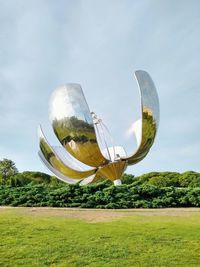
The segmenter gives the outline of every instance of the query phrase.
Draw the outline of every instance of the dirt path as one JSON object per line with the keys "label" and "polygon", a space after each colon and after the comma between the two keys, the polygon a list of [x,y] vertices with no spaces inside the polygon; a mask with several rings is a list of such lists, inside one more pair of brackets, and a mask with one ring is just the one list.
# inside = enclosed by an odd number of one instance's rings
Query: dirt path
{"label": "dirt path", "polygon": [[176,216],[187,217],[193,215],[200,215],[200,208],[177,208],[155,209],[132,209],[124,210],[120,209],[116,210],[92,209],[65,208],[61,208],[39,207],[35,208],[13,207],[0,207],[0,213],[5,212],[14,211],[18,214],[25,214],[35,216],[58,216],[62,217],[80,219],[85,220],[89,222],[106,222],[116,220],[124,217],[136,215],[145,216]]}

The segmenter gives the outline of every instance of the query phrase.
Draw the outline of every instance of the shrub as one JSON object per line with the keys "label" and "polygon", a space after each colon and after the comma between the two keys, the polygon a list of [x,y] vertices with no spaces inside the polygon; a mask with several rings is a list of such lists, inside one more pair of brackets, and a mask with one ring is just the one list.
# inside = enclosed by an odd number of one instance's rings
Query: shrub
{"label": "shrub", "polygon": [[[107,208],[111,209],[122,208],[151,208],[174,207],[200,207],[200,187],[193,187],[199,184],[199,174],[194,172],[187,172],[182,174],[166,172],[162,173],[154,172],[137,177],[126,175],[127,183],[117,187],[113,186],[109,181],[101,181],[100,183],[84,186],[74,185],[70,185],[63,183],[51,183],[53,177],[42,175],[45,181],[45,182],[41,184],[41,179],[36,177],[41,174],[39,173],[30,174],[30,172],[24,172],[22,176],[20,174],[16,174],[13,179],[14,182],[9,185],[0,185],[0,205],[23,206],[31,206],[70,207],[95,208]],[[25,182],[21,183],[21,177],[25,174]],[[187,181],[186,177],[189,177]]]}

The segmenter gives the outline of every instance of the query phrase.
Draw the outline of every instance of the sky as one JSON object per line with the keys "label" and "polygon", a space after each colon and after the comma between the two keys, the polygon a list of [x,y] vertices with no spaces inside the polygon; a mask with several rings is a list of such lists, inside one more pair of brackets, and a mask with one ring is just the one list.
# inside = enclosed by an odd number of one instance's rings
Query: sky
{"label": "sky", "polygon": [[135,150],[135,139],[127,134],[128,129],[132,123],[140,117],[139,108],[139,94],[134,74],[135,70],[146,70],[151,76],[157,88],[160,104],[160,123],[155,142],[146,158],[139,163],[128,168],[126,172],[138,175],[153,171],[172,171],[183,172],[189,170],[200,171],[200,19],[200,1],[196,0],[129,0],[61,0],[57,1],[51,0],[0,0],[0,119],[1,123],[0,132],[0,159],[7,158],[14,160],[19,171],[32,170],[50,173],[42,164],[37,154],[38,148],[37,125],[41,124],[51,144],[58,144],[48,118],[48,102],[51,94],[54,89],[66,83],[79,83],[82,87],[91,111],[95,111],[109,128],[116,145],[123,145],[129,154]]}

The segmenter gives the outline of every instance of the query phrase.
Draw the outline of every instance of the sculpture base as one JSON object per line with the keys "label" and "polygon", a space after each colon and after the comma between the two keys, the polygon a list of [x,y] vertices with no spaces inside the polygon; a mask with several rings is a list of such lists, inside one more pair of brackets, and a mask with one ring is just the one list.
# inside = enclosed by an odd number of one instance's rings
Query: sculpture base
{"label": "sculpture base", "polygon": [[119,179],[115,180],[113,181],[115,182],[113,182],[115,186],[118,186],[122,184],[121,180]]}

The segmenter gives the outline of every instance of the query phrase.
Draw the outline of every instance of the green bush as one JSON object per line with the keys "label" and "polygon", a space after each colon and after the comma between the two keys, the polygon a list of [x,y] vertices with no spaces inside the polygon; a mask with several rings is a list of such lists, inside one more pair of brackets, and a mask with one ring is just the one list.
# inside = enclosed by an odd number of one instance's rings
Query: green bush
{"label": "green bush", "polygon": [[9,183],[0,185],[0,205],[23,206],[30,206],[41,207],[45,206],[56,207],[71,207],[94,208],[104,208],[113,209],[120,208],[124,209],[129,208],[152,208],[175,207],[200,207],[200,173],[189,171],[182,174],[171,172],[153,172],[136,177],[125,173],[122,178],[123,182],[122,186],[115,187],[111,182],[105,180],[98,183],[85,186],[73,185],[69,185],[62,182],[56,178],[40,172],[29,172],[17,173],[13,175],[8,179]]}
{"label": "green bush", "polygon": [[200,207],[200,188],[185,188],[167,187],[161,188],[147,184],[134,186],[135,185],[125,185],[117,187],[113,186],[113,185],[105,187],[101,185],[84,186],[82,187],[78,185],[63,185],[63,187],[53,187],[46,184],[38,184],[36,185],[30,184],[22,187],[0,186],[0,205],[23,206],[31,206],[70,207],[95,208],[123,208],[121,209],[130,208],[152,208],[175,207]]}

